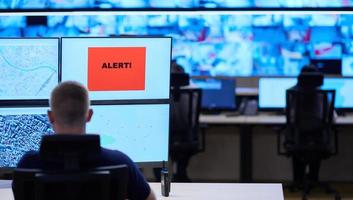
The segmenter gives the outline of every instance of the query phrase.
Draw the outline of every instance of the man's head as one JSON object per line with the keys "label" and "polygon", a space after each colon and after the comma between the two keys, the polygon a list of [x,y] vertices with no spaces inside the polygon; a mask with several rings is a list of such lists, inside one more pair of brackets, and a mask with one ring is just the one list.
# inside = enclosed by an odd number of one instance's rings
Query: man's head
{"label": "man's head", "polygon": [[93,113],[89,106],[90,105],[87,90],[84,86],[79,83],[71,81],[67,81],[60,84],[52,91],[50,101],[50,105],[51,111],[48,111],[48,115],[49,119],[53,126],[53,128],[56,133],[73,134],[80,134],[85,133],[85,125],[90,119]]}

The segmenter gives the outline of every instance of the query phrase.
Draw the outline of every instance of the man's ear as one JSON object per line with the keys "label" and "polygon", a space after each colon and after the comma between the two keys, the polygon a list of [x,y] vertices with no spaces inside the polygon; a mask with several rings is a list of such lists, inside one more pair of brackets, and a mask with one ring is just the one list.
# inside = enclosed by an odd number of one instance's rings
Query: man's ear
{"label": "man's ear", "polygon": [[89,110],[88,108],[88,113],[86,118],[86,122],[89,122],[91,119],[93,114],[93,110],[90,108]]}
{"label": "man's ear", "polygon": [[51,110],[48,110],[47,112],[48,118],[50,123],[53,124],[55,121],[53,114]]}

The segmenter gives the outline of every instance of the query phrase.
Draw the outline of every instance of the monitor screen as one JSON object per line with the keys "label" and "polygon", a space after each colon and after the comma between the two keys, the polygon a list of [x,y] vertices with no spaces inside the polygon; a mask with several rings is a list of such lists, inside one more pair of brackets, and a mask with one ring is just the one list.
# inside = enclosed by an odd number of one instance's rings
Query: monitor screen
{"label": "monitor screen", "polygon": [[169,99],[170,81],[171,43],[171,38],[165,37],[147,37],[133,38],[129,37],[127,38],[62,38],[62,81],[73,80],[80,82],[88,88],[91,100],[154,99]]}
{"label": "monitor screen", "polygon": [[336,8],[345,7],[352,7],[352,0],[313,0],[309,1],[301,0],[186,0],[124,0],[71,0],[36,0],[26,1],[4,0],[0,2],[0,8],[3,9],[63,9],[94,8],[270,8],[301,8],[332,7]]}
{"label": "monitor screen", "polygon": [[40,143],[42,135],[47,134],[52,134],[53,132],[51,125],[47,117],[47,107],[27,107],[25,108],[0,108],[0,167],[16,167],[18,162],[21,158],[27,151],[34,150],[38,150]]}
{"label": "monitor screen", "polygon": [[335,98],[335,108],[353,108],[353,87],[352,89],[353,83],[353,78],[325,78],[324,81],[323,89],[335,89],[336,93]]}
{"label": "monitor screen", "polygon": [[59,38],[42,38],[32,39],[25,38],[21,39],[15,38],[0,38],[0,100],[22,100],[45,99],[49,99],[51,90],[58,84],[59,50]]}
{"label": "monitor screen", "polygon": [[[292,77],[290,78],[259,78],[259,108],[268,109],[278,109],[285,108],[286,104],[286,90],[293,86],[297,84],[297,78]],[[353,82],[353,78],[325,78],[323,83],[322,89],[333,89],[336,91],[335,100],[335,108],[342,109],[348,109],[353,108],[353,91],[352,87]]]}
{"label": "monitor screen", "polygon": [[278,109],[285,108],[286,104],[286,90],[296,85],[298,79],[294,78],[260,78],[259,81],[259,97],[258,104],[260,109]]}
{"label": "monitor screen", "polygon": [[148,105],[97,105],[92,107],[94,113],[92,119],[87,125],[87,132],[90,133],[100,134],[101,138],[101,146],[106,148],[119,150],[125,153],[135,162],[159,162],[168,160],[169,124],[169,104],[150,104]]}
{"label": "monitor screen", "polygon": [[[204,13],[188,15],[183,13],[166,14],[162,12],[157,14],[136,11],[125,15],[108,15],[104,12],[100,15],[49,15],[45,24],[43,17],[27,18],[27,22],[20,16],[10,16],[0,17],[0,36],[50,37],[73,36],[88,37],[97,36],[101,37],[123,35],[153,35],[157,36],[164,35],[173,37],[173,58],[182,66],[186,72],[193,76],[297,76],[304,65],[316,62],[325,73],[339,73],[343,66],[343,75],[351,76],[350,64],[353,53],[353,30],[351,26],[353,19],[353,14],[323,14],[319,13],[311,14],[304,13],[294,14],[289,12],[284,14],[259,14],[246,13],[242,14],[226,14],[215,11],[210,14]],[[226,4],[222,1],[205,2],[208,6]]]}
{"label": "monitor screen", "polygon": [[202,109],[207,110],[235,110],[236,108],[235,84],[236,84],[234,79],[221,79],[223,80],[209,78],[211,79],[196,79],[192,80],[192,83],[198,87],[202,89],[202,96],[201,105]]}

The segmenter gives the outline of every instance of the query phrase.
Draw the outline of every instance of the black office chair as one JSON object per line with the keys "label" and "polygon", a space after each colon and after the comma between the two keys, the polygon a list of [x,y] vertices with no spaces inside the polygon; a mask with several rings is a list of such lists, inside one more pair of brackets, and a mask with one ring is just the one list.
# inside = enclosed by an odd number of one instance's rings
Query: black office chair
{"label": "black office chair", "polygon": [[40,156],[43,163],[43,169],[15,169],[14,174],[13,186],[14,196],[16,200],[45,200],[49,199],[54,200],[58,199],[73,200],[81,199],[86,200],[94,200],[98,199],[111,200],[122,200],[126,198],[128,178],[128,167],[125,165],[94,167],[95,159],[99,159],[100,149],[99,135],[85,135],[81,136],[69,135],[54,135],[43,137],[40,150]]}
{"label": "black office chair", "polygon": [[[290,156],[293,160],[293,171],[294,187],[299,188],[303,187],[302,199],[305,200],[313,187],[318,186],[324,188],[326,192],[334,194],[336,199],[340,199],[340,195],[327,184],[321,183],[318,181],[320,164],[321,160],[326,159],[337,154],[337,134],[333,126],[333,117],[335,97],[335,90],[322,90],[313,88],[287,89],[286,96],[286,122],[285,137],[281,139],[281,134],[278,135],[278,152],[283,155]],[[309,166],[310,170],[307,174],[306,167]],[[281,145],[283,139],[283,149]]]}
{"label": "black office chair", "polygon": [[201,89],[194,89],[172,88],[171,114],[170,137],[170,152],[171,158],[176,164],[176,172],[173,177],[174,181],[179,181],[186,182],[190,181],[190,180],[187,174],[187,169],[189,162],[190,158],[197,153],[204,150],[204,134],[201,138],[199,135],[199,119],[201,104],[201,97],[202,93]]}

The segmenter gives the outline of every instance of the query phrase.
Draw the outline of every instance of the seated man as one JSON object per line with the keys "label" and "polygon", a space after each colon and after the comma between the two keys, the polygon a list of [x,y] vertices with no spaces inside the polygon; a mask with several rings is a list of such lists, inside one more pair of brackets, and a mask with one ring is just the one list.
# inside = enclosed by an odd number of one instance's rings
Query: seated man
{"label": "seated man", "polygon": [[[288,132],[286,136],[286,144],[289,148],[292,142],[299,139],[303,146],[308,143],[316,140],[320,138],[321,131],[312,131],[313,124],[321,124],[322,106],[317,102],[319,102],[317,94],[314,94],[315,90],[320,89],[323,84],[324,76],[314,65],[308,65],[303,67],[298,77],[297,85],[296,85],[290,89],[295,90],[306,91],[307,93],[305,97],[305,104],[301,104],[301,112],[305,113],[305,117],[309,120],[302,120],[307,123],[301,124],[301,129],[306,130],[305,128],[307,127],[311,130],[302,133],[300,139],[293,135]],[[292,155],[293,175],[293,180],[297,185],[302,186],[304,183],[304,178],[306,175],[309,180],[317,180],[318,173],[321,163],[320,159],[312,159],[310,163],[309,163],[302,158],[309,153],[297,151]],[[293,119],[295,118],[294,114],[294,110],[288,111],[291,114]]]}
{"label": "seated man", "polygon": [[[51,95],[50,104],[51,109],[48,113],[49,120],[56,134],[86,134],[86,122],[89,122],[92,116],[93,112],[89,107],[88,93],[85,87],[76,82],[71,82],[63,82],[54,89]],[[129,168],[129,179],[127,195],[127,199],[146,200],[154,200],[156,197],[143,176],[132,160],[122,152],[101,148],[101,158],[95,166],[102,166],[126,164]],[[43,163],[38,152],[32,151],[24,155],[18,164],[17,168],[44,168]]]}

